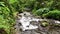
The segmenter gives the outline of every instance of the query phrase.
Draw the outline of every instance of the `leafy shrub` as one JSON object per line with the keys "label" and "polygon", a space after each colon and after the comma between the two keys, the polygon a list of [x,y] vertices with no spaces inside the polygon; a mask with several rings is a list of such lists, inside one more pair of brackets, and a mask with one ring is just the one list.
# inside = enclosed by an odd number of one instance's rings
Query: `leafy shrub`
{"label": "leafy shrub", "polygon": [[[15,22],[13,18],[14,18],[15,15],[14,15],[16,13],[14,12],[14,14],[10,10],[7,6],[5,6],[3,2],[2,3],[0,3],[0,28],[4,28],[8,34],[10,34],[10,30],[13,23]],[[11,15],[10,13],[12,13]],[[14,15],[13,17],[12,15]]]}
{"label": "leafy shrub", "polygon": [[60,20],[60,11],[58,10],[54,10],[47,13],[48,14],[43,14],[44,17],[49,18],[56,19]]}
{"label": "leafy shrub", "polygon": [[33,13],[36,15],[41,16],[44,14],[49,12],[49,8],[43,8],[41,9],[40,9]]}

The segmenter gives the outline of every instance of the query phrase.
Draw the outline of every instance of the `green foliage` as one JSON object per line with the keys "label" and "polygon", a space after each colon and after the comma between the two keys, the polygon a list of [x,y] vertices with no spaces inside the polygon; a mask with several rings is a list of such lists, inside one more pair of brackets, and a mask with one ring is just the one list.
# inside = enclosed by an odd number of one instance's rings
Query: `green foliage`
{"label": "green foliage", "polygon": [[[16,21],[14,19],[11,18],[11,14],[10,13],[13,13],[10,10],[7,6],[5,6],[4,2],[0,3],[0,28],[4,28],[8,34],[10,34],[10,30],[13,23]],[[13,18],[14,16],[12,16]],[[14,15],[12,14],[12,15]]]}
{"label": "green foliage", "polygon": [[49,8],[41,8],[43,9],[39,9],[35,12],[33,13],[39,16],[43,16],[42,15],[49,12]]}
{"label": "green foliage", "polygon": [[5,2],[0,2],[0,6],[5,6],[4,3]]}
{"label": "green foliage", "polygon": [[60,20],[60,11],[58,10],[55,10],[51,11],[45,14],[43,14],[44,17],[49,18],[56,19]]}
{"label": "green foliage", "polygon": [[9,4],[10,2],[11,4],[17,2],[17,0],[9,0]]}

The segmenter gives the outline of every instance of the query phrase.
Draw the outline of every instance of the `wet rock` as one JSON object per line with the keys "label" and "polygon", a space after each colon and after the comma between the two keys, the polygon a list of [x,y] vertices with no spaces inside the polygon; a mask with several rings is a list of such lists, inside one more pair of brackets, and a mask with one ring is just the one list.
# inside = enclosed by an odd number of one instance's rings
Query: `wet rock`
{"label": "wet rock", "polygon": [[20,34],[31,34],[31,31],[25,31]]}
{"label": "wet rock", "polygon": [[[19,17],[17,21],[16,19],[16,26],[15,24],[16,31],[17,33],[15,34],[60,34],[60,28],[59,29],[60,22],[60,21],[55,20],[51,19],[43,19],[39,18],[39,19],[34,17],[34,16],[27,12],[25,12],[18,15],[20,15],[20,19]],[[55,26],[58,25],[59,27],[57,27]],[[22,19],[22,23],[20,20]],[[27,29],[26,30],[25,27],[26,26]],[[34,29],[31,28],[35,27]],[[21,18],[23,17],[24,19]],[[23,31],[24,28],[25,30]],[[27,14],[26,15],[26,13],[27,13]],[[21,15],[22,15],[22,16],[21,17]],[[32,26],[33,26],[34,27],[32,27]],[[30,28],[32,29],[29,29]]]}

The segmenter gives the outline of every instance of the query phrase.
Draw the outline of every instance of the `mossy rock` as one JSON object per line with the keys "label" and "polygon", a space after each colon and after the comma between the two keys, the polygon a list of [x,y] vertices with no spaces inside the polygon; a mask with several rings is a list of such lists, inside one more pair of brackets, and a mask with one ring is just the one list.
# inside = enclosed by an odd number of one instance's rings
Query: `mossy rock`
{"label": "mossy rock", "polygon": [[42,26],[46,27],[47,26],[50,24],[47,22],[42,22],[41,25]]}

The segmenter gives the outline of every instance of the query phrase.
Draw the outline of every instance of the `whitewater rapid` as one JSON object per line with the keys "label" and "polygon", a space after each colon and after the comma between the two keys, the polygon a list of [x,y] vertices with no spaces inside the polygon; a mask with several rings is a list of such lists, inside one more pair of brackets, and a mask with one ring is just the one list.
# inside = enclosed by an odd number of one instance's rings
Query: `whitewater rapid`
{"label": "whitewater rapid", "polygon": [[28,30],[35,29],[39,28],[37,27],[39,26],[30,24],[31,21],[36,21],[37,22],[41,19],[38,19],[31,16],[33,15],[29,14],[31,13],[25,12],[18,15],[22,15],[21,16],[20,20],[19,20],[22,25],[21,27],[23,31]]}

